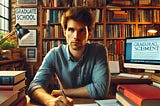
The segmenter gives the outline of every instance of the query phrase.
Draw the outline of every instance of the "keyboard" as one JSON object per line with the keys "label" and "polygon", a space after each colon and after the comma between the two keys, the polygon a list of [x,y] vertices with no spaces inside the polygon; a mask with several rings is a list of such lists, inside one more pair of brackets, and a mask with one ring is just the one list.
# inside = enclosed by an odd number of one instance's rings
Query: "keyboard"
{"label": "keyboard", "polygon": [[127,73],[121,73],[117,75],[123,77],[136,78],[142,78],[142,75],[133,74]]}

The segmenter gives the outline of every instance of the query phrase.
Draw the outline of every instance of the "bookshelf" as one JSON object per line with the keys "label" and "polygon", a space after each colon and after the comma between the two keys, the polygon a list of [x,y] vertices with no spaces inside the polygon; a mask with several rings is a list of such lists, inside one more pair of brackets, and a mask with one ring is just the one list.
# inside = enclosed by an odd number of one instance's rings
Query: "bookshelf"
{"label": "bookshelf", "polygon": [[[40,51],[41,49],[40,56],[42,62],[43,58],[49,50],[53,47],[63,43],[65,44],[66,43],[65,38],[63,34],[63,31],[60,22],[60,20],[62,13],[68,9],[68,7],[52,7],[40,6],[40,17],[43,17],[40,20],[40,31],[41,29],[40,36]],[[95,31],[94,29],[92,37],[89,40],[89,42],[98,42],[102,43],[105,42],[104,39],[104,28],[103,17],[105,16],[102,16],[104,11],[104,7],[102,6],[97,6],[99,7],[93,6],[83,6],[83,8],[87,8],[92,10],[95,14],[96,15],[94,16],[99,18],[96,18]]]}
{"label": "bookshelf", "polygon": [[[160,4],[153,0],[150,2],[148,1],[144,3],[137,0],[125,0],[124,4],[111,4],[113,3],[100,4],[102,3],[89,5],[90,4],[77,4],[79,5],[68,4],[71,6],[77,6],[94,10],[94,12],[99,14],[95,25],[95,30],[92,37],[88,40],[91,42],[99,42],[104,44],[107,48],[109,53],[108,60],[119,60],[120,64],[121,72],[123,69],[124,47],[124,39],[127,37],[149,36],[151,34],[147,33],[147,29],[154,24],[158,30],[159,28],[160,21],[159,16],[160,8],[159,4]],[[51,48],[61,43],[65,43],[65,39],[63,35],[62,29],[60,25],[60,18],[61,14],[69,7],[65,7],[66,4],[53,6],[52,2],[48,4],[46,0],[45,4],[41,5],[39,9],[39,16],[40,14],[39,25],[40,29],[39,46],[40,51],[39,52],[40,62],[42,62],[43,58],[50,49]],[[50,18],[51,18],[53,19],[51,21]],[[50,21],[48,21],[49,18]],[[115,1],[117,0],[112,0]]]}

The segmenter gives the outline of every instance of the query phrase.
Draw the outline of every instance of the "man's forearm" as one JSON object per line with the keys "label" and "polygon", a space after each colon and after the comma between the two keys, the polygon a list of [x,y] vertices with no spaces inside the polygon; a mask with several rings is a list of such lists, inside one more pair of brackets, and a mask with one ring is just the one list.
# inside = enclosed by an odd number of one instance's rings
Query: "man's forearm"
{"label": "man's forearm", "polygon": [[87,87],[79,87],[81,88],[68,89],[64,89],[65,94],[70,97],[83,97],[90,98],[90,96],[86,88]]}
{"label": "man's forearm", "polygon": [[40,88],[39,88],[35,90],[32,95],[32,98],[37,101],[45,105],[46,105],[48,100],[51,99],[53,99],[53,96],[52,96],[45,91],[44,89]]}

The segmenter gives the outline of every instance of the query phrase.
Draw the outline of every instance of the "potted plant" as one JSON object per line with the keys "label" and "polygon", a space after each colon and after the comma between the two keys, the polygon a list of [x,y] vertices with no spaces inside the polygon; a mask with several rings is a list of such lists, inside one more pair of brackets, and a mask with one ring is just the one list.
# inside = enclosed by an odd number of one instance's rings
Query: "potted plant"
{"label": "potted plant", "polygon": [[[17,42],[15,36],[12,36],[10,37],[0,45],[0,50],[4,50],[13,49],[17,47]],[[8,34],[8,32],[6,33],[0,32],[0,39],[1,39]]]}
{"label": "potted plant", "polygon": [[[0,45],[0,60],[11,59],[13,58],[12,54],[13,50],[17,47],[16,37],[14,36],[9,37],[6,41],[5,41],[1,44]],[[8,31],[7,33],[0,32],[0,40],[6,36],[7,34],[8,36]]]}

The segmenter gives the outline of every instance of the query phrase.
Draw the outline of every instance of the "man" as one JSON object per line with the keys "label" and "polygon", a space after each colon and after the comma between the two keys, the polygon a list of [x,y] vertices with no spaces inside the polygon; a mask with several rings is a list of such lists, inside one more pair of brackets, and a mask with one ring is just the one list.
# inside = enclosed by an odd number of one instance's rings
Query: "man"
{"label": "man", "polygon": [[[75,7],[70,9],[62,15],[61,24],[63,28],[65,38],[66,38],[67,45],[62,45],[58,47],[51,49],[45,57],[40,68],[39,69],[29,87],[28,92],[29,96],[33,99],[38,101],[45,105],[60,106],[73,105],[73,101],[70,97],[83,97],[99,99],[105,98],[108,91],[109,83],[109,73],[107,63],[106,51],[104,46],[100,44],[94,43],[88,44],[88,39],[92,34],[94,26],[94,18],[92,13],[88,9]],[[61,82],[64,89],[64,92],[67,98],[61,97],[61,90],[53,90],[51,95],[47,90],[51,77],[56,73],[59,78]]]}

